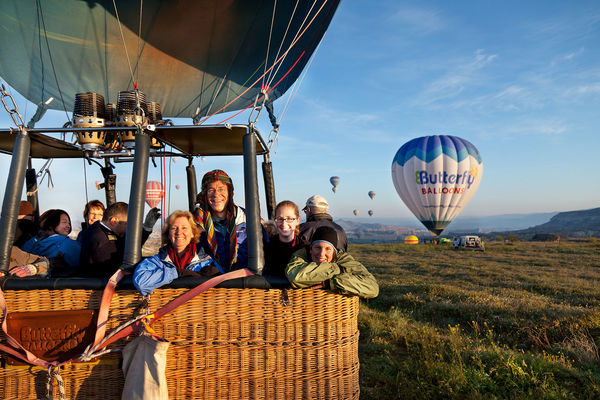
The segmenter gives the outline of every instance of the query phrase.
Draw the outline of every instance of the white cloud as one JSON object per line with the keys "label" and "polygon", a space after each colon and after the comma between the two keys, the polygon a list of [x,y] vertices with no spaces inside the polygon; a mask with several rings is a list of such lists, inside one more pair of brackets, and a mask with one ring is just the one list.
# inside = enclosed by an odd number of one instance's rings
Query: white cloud
{"label": "white cloud", "polygon": [[430,83],[425,90],[418,95],[415,103],[418,105],[430,105],[439,101],[457,97],[464,90],[478,80],[477,77],[477,72],[481,70],[497,58],[497,54],[485,54],[482,49],[478,49],[472,58],[466,62],[462,62],[452,67],[440,78]]}
{"label": "white cloud", "polygon": [[594,84],[581,85],[574,88],[570,89],[567,91],[567,95],[571,95],[578,94],[578,95],[591,94],[600,93],[600,83],[592,83]]}
{"label": "white cloud", "polygon": [[412,7],[402,7],[390,16],[390,22],[397,24],[401,24],[403,28],[408,30],[415,34],[425,35],[442,30],[446,25],[446,24],[439,11],[431,9]]}

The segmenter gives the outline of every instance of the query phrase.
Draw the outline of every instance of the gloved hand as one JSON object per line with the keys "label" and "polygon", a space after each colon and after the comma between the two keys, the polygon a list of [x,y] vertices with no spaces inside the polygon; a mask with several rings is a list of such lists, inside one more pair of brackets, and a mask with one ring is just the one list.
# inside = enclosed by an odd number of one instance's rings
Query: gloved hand
{"label": "gloved hand", "polygon": [[155,207],[151,209],[150,209],[146,216],[143,224],[143,228],[148,231],[152,231],[153,227],[158,219],[160,218],[161,214],[160,209],[159,209]]}

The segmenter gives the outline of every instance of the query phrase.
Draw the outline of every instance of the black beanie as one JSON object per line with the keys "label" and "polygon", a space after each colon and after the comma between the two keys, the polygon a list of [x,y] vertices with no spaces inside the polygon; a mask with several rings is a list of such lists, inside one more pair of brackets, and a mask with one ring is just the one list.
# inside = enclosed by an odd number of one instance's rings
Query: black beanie
{"label": "black beanie", "polygon": [[328,226],[322,226],[317,228],[313,234],[311,238],[311,245],[317,241],[324,241],[330,243],[335,248],[336,252],[339,250],[338,239],[337,231],[333,228]]}

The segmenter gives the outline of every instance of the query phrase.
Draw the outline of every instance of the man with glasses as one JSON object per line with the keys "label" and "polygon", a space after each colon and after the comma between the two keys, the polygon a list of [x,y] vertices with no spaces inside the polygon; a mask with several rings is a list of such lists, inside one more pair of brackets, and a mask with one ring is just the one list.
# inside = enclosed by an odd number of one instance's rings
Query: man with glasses
{"label": "man with glasses", "polygon": [[317,229],[322,226],[329,226],[335,230],[338,238],[339,248],[347,252],[347,236],[343,228],[339,225],[333,222],[332,216],[328,213],[328,203],[325,198],[317,194],[311,197],[306,201],[306,205],[303,209],[307,218],[306,222],[300,224],[300,232],[299,236],[305,241],[310,243],[312,236]]}
{"label": "man with glasses", "polygon": [[206,173],[202,179],[201,191],[198,195],[198,204],[194,214],[195,220],[204,231],[201,235],[200,242],[204,248],[219,264],[223,268],[224,272],[247,267],[248,261],[248,254],[246,224],[246,215],[244,209],[233,203],[234,189],[232,181],[226,172],[217,169]]}

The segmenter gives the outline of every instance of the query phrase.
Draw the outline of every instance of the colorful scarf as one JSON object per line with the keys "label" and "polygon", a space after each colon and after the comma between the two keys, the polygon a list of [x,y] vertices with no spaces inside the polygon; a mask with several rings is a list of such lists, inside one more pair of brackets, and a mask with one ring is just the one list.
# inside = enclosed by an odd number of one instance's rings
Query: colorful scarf
{"label": "colorful scarf", "polygon": [[172,262],[176,265],[177,269],[185,269],[190,263],[196,253],[196,245],[194,242],[190,242],[183,252],[180,257],[177,252],[172,245],[167,246],[167,251],[168,255]]}

